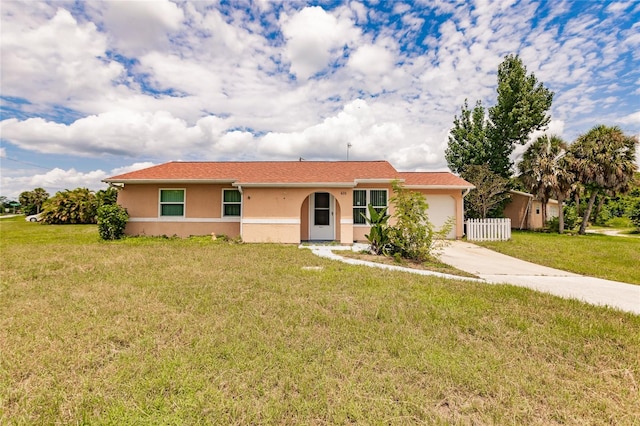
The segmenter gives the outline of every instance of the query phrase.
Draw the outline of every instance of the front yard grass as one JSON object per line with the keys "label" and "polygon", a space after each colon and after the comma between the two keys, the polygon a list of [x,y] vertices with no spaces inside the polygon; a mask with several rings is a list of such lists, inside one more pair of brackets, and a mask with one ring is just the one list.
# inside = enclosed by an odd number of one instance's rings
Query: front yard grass
{"label": "front yard grass", "polygon": [[481,284],[354,266],[321,258],[292,246],[231,244],[204,238],[178,239],[134,238],[116,242],[99,242],[96,226],[42,226],[21,220],[0,221],[0,424],[588,424],[633,424],[640,416],[640,316],[509,286]]}
{"label": "front yard grass", "polygon": [[511,241],[481,242],[474,243],[511,256],[543,265],[584,275],[640,285],[640,239],[627,237],[612,236],[597,234],[576,235],[518,231],[513,231]]}

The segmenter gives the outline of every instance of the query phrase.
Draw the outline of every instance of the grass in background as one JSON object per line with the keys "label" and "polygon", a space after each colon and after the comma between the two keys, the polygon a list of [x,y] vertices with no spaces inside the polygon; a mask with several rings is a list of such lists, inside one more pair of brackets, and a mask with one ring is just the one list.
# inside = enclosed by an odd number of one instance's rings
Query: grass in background
{"label": "grass in background", "polygon": [[576,235],[518,231],[513,231],[511,240],[507,241],[485,242],[474,242],[474,243],[511,256],[550,267],[585,275],[640,285],[640,239],[596,234]]}
{"label": "grass in background", "polygon": [[488,424],[610,423],[629,424],[640,418],[640,351],[640,316],[562,299],[516,287],[470,283],[353,266],[316,257],[308,251],[281,245],[232,245],[201,238],[184,239],[138,238],[115,242],[100,242],[95,226],[43,226],[10,219],[0,221],[1,260],[0,303],[0,423],[19,424],[345,424],[471,423]]}

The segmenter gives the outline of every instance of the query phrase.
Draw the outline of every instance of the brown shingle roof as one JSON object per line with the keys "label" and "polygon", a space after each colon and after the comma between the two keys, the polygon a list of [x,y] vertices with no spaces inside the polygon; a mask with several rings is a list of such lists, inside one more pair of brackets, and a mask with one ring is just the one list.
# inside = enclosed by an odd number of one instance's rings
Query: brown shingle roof
{"label": "brown shingle roof", "polygon": [[404,181],[404,185],[409,186],[435,186],[450,187],[473,188],[473,185],[465,180],[449,172],[400,172],[399,174]]}
{"label": "brown shingle roof", "polygon": [[322,183],[353,183],[358,180],[382,180],[405,179],[407,185],[465,186],[472,187],[469,183],[447,172],[399,173],[388,161],[309,161],[268,162],[171,162],[107,178],[104,182],[125,183],[163,181],[161,182],[208,181],[219,181],[234,182],[238,184],[299,184]]}

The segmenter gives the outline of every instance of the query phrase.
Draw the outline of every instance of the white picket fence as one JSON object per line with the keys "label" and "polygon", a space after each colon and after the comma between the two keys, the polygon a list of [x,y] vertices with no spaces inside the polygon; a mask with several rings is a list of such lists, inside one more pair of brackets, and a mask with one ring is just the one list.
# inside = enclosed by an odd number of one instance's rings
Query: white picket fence
{"label": "white picket fence", "polygon": [[511,239],[511,222],[509,218],[498,218],[496,219],[468,219],[466,222],[466,232],[467,240],[472,241],[503,241]]}

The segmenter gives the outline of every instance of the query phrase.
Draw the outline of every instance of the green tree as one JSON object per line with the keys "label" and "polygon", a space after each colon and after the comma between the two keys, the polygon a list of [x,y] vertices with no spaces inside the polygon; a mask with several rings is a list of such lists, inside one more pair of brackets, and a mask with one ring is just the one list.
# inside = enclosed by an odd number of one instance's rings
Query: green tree
{"label": "green tree", "polygon": [[518,166],[519,176],[527,191],[537,196],[542,201],[542,215],[543,223],[547,222],[546,212],[549,199],[555,196],[559,205],[559,222],[558,229],[560,234],[564,232],[564,222],[563,205],[575,179],[574,174],[569,170],[566,158],[567,144],[558,136],[543,135],[536,139],[526,150]]}
{"label": "green tree", "polygon": [[462,108],[460,117],[454,116],[454,125],[450,132],[448,146],[445,152],[445,157],[449,167],[454,172],[460,174],[466,166],[473,164],[479,165],[487,163],[491,161],[492,155],[487,137],[487,125],[485,115],[485,109],[482,105],[481,101],[477,101],[474,109],[470,111],[466,98]]}
{"label": "green tree", "polygon": [[472,218],[485,218],[497,215],[508,198],[508,188],[509,180],[492,171],[487,163],[482,165],[471,165],[465,168],[461,176],[476,187],[465,198],[465,208],[466,216]]}
{"label": "green tree", "polygon": [[73,190],[67,190],[58,192],[44,204],[42,214],[42,222],[50,224],[85,224],[96,223],[97,208],[98,204],[95,194],[87,188],[77,188]]}
{"label": "green tree", "polygon": [[485,117],[485,109],[479,101],[471,112],[465,99],[460,117],[454,117],[454,124],[449,137],[449,143],[445,155],[451,171],[461,173],[464,166],[488,164],[492,171],[505,178],[510,178],[512,163],[510,157],[516,144],[524,145],[533,131],[544,129],[551,119],[548,114],[553,98],[553,93],[537,80],[533,73],[529,74],[518,55],[507,55],[499,66],[497,76],[497,104],[488,109],[488,117]]}
{"label": "green tree", "polygon": [[23,210],[26,215],[38,214],[41,210],[44,203],[49,197],[49,193],[45,189],[41,188],[36,188],[32,191],[26,191],[22,192],[19,196],[19,203],[23,206]]}
{"label": "green tree", "polygon": [[589,194],[589,198],[580,228],[579,233],[584,235],[596,198],[599,193],[610,195],[625,193],[631,189],[634,173],[637,169],[636,162],[636,150],[637,138],[625,135],[618,126],[610,127],[603,125],[594,127],[585,134],[581,135],[571,146],[568,155],[571,166],[578,180]]}
{"label": "green tree", "polygon": [[498,68],[497,104],[488,110],[490,124],[488,130],[488,135],[493,155],[491,169],[502,176],[508,178],[511,174],[511,161],[509,157],[517,144],[523,145],[527,143],[530,134],[534,131],[544,129],[551,119],[548,114],[553,98],[553,92],[544,87],[537,79],[533,73],[529,74],[518,55],[507,55]]}

